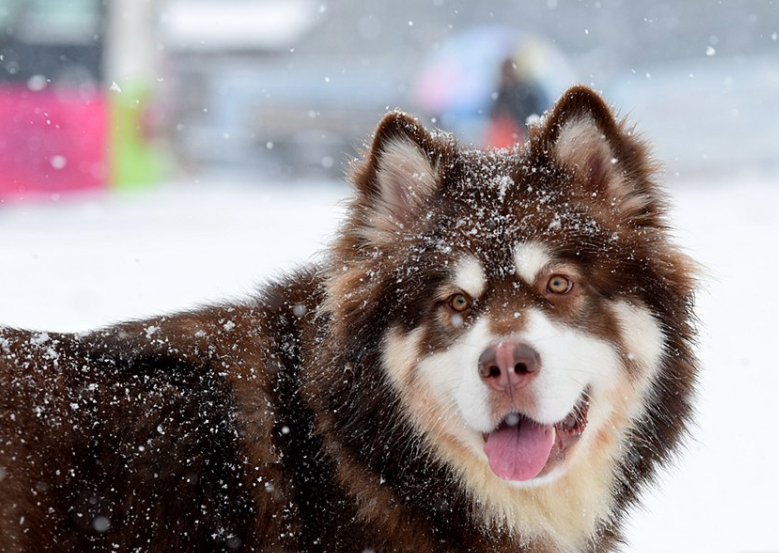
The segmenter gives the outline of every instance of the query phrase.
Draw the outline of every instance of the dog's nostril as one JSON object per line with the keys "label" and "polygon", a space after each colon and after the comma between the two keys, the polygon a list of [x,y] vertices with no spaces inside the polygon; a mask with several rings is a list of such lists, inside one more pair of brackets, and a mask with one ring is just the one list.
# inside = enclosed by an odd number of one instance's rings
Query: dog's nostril
{"label": "dog's nostril", "polygon": [[487,379],[500,377],[501,373],[500,369],[497,365],[493,364],[481,364],[479,368],[479,373],[481,377]]}
{"label": "dog's nostril", "polygon": [[517,363],[514,368],[515,373],[518,374],[525,374],[531,372],[525,363]]}

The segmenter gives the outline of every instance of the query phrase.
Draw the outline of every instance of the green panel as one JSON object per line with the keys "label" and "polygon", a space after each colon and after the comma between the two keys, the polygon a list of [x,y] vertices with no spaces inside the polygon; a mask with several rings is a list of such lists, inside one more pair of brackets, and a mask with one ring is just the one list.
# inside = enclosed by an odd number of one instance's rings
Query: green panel
{"label": "green panel", "polygon": [[168,165],[165,147],[146,135],[144,130],[146,118],[150,115],[145,110],[149,96],[145,86],[129,86],[125,84],[119,91],[115,85],[109,92],[110,117],[109,144],[109,152],[111,167],[110,186],[115,189],[135,189],[157,183],[165,176]]}

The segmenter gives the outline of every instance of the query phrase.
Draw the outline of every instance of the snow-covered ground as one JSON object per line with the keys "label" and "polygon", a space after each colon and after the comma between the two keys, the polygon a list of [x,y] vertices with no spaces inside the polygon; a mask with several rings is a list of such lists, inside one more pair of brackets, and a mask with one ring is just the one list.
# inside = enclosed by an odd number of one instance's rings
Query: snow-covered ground
{"label": "snow-covered ground", "polygon": [[[130,317],[139,317],[246,294],[258,283],[310,260],[333,233],[347,188],[331,183],[279,186],[210,186],[179,183],[143,193],[40,205],[0,205],[0,323],[51,330],[81,330]],[[779,395],[779,357],[775,351],[779,300],[774,286],[779,274],[779,183],[745,177],[713,182],[673,182],[677,240],[708,269],[707,288],[698,296],[702,326],[700,351],[704,366],[695,439],[675,467],[666,473],[660,488],[647,497],[646,508],[632,516],[627,551],[642,553],[766,553],[779,551],[779,472],[776,468],[779,451],[775,420]]]}

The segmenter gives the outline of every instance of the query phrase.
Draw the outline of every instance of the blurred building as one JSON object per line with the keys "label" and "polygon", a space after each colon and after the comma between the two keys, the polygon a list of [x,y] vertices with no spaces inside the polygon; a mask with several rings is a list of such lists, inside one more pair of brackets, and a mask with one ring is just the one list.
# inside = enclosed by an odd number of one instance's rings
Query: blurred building
{"label": "blurred building", "polygon": [[[650,89],[661,85],[650,82],[653,75],[665,75],[663,89],[677,81],[681,90],[689,90],[689,72],[711,75],[736,65],[724,61],[710,68],[714,51],[716,60],[777,55],[778,4],[761,0],[723,0],[714,7],[705,0],[660,0],[646,4],[623,0],[518,2],[451,0],[229,0],[160,0],[159,28],[166,59],[165,103],[169,128],[180,157],[188,166],[243,166],[268,177],[291,177],[314,174],[337,175],[387,110],[398,107],[458,132],[465,141],[479,144],[483,123],[471,113],[435,111],[422,99],[429,96],[415,88],[430,61],[454,40],[476,29],[513,28],[520,35],[536,37],[553,55],[556,66],[565,68],[544,77],[551,96],[572,79],[593,85],[629,111],[648,118],[637,99],[646,95],[626,95],[626,83]],[[686,146],[678,155],[687,167],[705,167],[727,159],[712,152],[724,150],[734,107],[727,104],[728,74],[718,76],[720,89],[703,88],[726,101],[694,104],[691,93],[680,94],[675,110],[700,111],[700,105],[710,105],[709,125],[680,127],[679,117],[657,132],[660,142],[669,134],[683,140]],[[499,62],[467,77],[463,81],[487,80],[479,75],[493,73],[497,82]],[[475,115],[483,117],[492,96],[488,90]],[[772,104],[767,96],[758,101],[770,111]],[[712,154],[691,151],[693,142]],[[444,87],[459,87],[462,83],[438,83]],[[688,74],[672,73],[683,65]],[[735,79],[747,73],[736,71]],[[773,84],[765,92],[773,95]]]}
{"label": "blurred building", "polygon": [[325,5],[306,0],[240,1],[171,0],[161,3],[159,13],[159,39],[165,51],[166,84],[163,88],[167,124],[179,158],[188,167],[226,167],[258,171],[269,177],[337,176],[355,147],[364,140],[387,109],[405,103],[405,91],[396,84],[407,75],[398,75],[391,65],[398,58],[359,60],[359,41],[354,42],[355,52],[341,52],[326,41],[313,48],[332,19]]}
{"label": "blurred building", "polygon": [[[591,84],[638,119],[650,120],[649,131],[665,156],[685,167],[713,169],[733,158],[727,137],[742,132],[740,160],[779,158],[774,137],[761,122],[776,116],[777,77],[771,61],[779,55],[779,4],[762,0],[658,0],[647,4],[617,0],[520,2],[445,0],[0,0],[0,107],[7,125],[0,129],[0,190],[13,194],[29,189],[44,193],[80,188],[121,187],[159,181],[170,166],[194,172],[231,168],[264,178],[337,177],[388,110],[401,107],[431,123],[457,132],[464,141],[482,145],[483,124],[496,90],[499,68],[505,53],[462,72],[453,81],[437,77],[430,64],[460,43],[454,58],[469,59],[478,46],[472,37],[489,35],[483,44],[498,42],[507,31],[513,48],[529,36],[550,55],[533,55],[531,67],[550,102],[572,79]],[[466,110],[429,101],[436,94],[473,89],[479,93]]]}

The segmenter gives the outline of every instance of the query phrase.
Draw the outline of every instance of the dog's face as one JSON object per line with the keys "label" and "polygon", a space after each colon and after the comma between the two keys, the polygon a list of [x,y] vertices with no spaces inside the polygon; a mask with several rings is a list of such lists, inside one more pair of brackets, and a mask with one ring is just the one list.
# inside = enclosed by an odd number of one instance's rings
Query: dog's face
{"label": "dog's face", "polygon": [[[572,89],[534,131],[525,151],[485,152],[459,150],[446,136],[431,135],[408,117],[390,114],[376,133],[371,154],[355,177],[361,191],[340,247],[343,257],[331,282],[331,310],[349,320],[349,313],[364,313],[347,324],[382,330],[382,363],[385,377],[401,398],[407,418],[416,426],[435,455],[453,466],[494,517],[534,532],[553,532],[572,546],[612,511],[617,469],[664,384],[658,380],[673,352],[666,333],[676,324],[668,311],[685,310],[690,291],[689,263],[666,240],[661,209],[645,150],[613,116],[598,97],[585,89]],[[529,515],[528,502],[548,513]],[[557,516],[569,516],[568,523],[549,522]]]}
{"label": "dog's face", "polygon": [[[665,353],[665,343],[659,322],[641,301],[613,297],[601,287],[587,265],[565,257],[565,252],[538,238],[525,241],[518,240],[481,250],[483,259],[465,251],[452,254],[451,272],[442,279],[432,298],[431,315],[411,330],[395,325],[385,343],[385,362],[388,376],[415,407],[421,424],[427,432],[444,434],[469,450],[479,463],[487,463],[496,476],[512,486],[535,486],[553,481],[601,442],[618,442],[620,427],[640,414],[645,395]],[[505,268],[498,265],[488,255],[496,246],[508,248]],[[456,463],[466,456],[454,455]]]}

